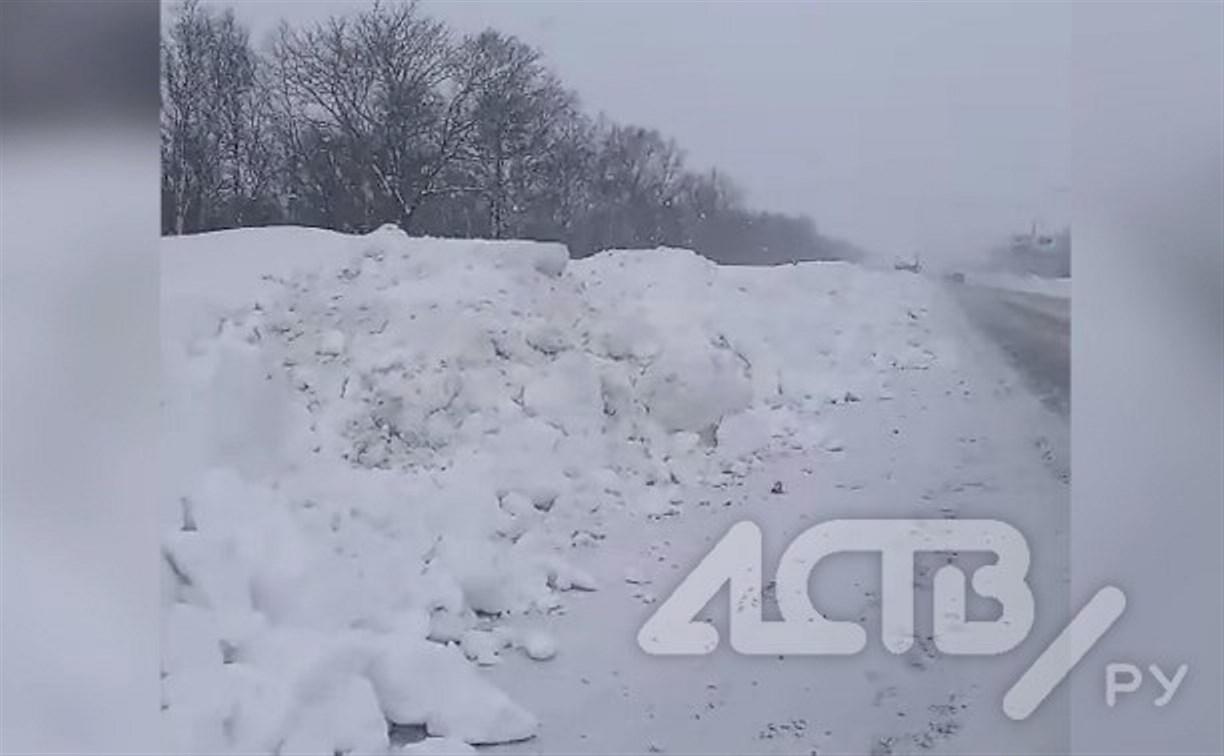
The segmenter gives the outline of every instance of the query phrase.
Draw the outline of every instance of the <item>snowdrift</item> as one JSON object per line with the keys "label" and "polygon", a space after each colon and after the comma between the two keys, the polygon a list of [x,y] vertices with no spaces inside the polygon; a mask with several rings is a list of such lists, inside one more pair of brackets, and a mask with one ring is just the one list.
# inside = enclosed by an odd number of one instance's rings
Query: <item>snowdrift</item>
{"label": "snowdrift", "polygon": [[163,346],[165,357],[164,715],[175,746],[185,753],[315,753],[388,751],[390,723],[430,737],[413,748],[445,750],[531,738],[537,720],[482,677],[478,669],[514,652],[545,662],[561,649],[543,632],[519,630],[506,619],[560,610],[567,591],[599,589],[583,568],[583,550],[599,547],[591,523],[612,517],[674,517],[706,487],[751,465],[770,448],[814,448],[833,441],[820,410],[831,402],[889,399],[894,371],[926,368],[934,358],[910,330],[932,292],[925,279],[832,262],[771,268],[720,267],[684,249],[620,250],[573,262],[561,244],[412,239],[393,227],[357,237],[304,228],[227,231],[163,242]]}

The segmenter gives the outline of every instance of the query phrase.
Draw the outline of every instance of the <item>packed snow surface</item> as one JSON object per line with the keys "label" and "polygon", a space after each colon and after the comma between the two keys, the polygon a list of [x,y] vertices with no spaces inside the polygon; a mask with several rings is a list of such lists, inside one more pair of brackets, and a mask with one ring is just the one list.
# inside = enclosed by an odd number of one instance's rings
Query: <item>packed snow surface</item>
{"label": "packed snow surface", "polygon": [[533,738],[541,726],[534,714],[489,680],[506,662],[556,666],[567,652],[548,627],[585,592],[630,588],[646,596],[650,582],[635,573],[613,587],[594,577],[588,564],[602,547],[606,522],[665,521],[708,501],[707,492],[785,450],[838,454],[844,445],[826,415],[830,406],[891,400],[896,376],[956,359],[956,349],[921,329],[927,303],[937,287],[921,277],[827,262],[771,268],[722,267],[680,249],[619,250],[572,262],[559,244],[410,238],[394,227],[359,237],[301,228],[250,229],[165,240],[163,254],[163,333],[166,437],[164,716],[175,747],[189,753],[439,753]]}

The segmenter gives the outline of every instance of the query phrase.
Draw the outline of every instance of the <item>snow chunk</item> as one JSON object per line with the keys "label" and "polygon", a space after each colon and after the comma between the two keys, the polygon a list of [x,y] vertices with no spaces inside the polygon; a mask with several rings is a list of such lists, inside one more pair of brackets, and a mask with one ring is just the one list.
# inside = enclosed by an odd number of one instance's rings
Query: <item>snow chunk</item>
{"label": "snow chunk", "polygon": [[353,675],[316,698],[307,699],[297,711],[288,729],[288,736],[279,751],[287,754],[308,753],[385,753],[389,747],[389,738],[384,718],[370,681]]}
{"label": "snow chunk", "polygon": [[510,742],[527,739],[536,733],[538,723],[532,715],[514,703],[501,691],[480,677],[455,646],[446,647],[427,642],[411,642],[388,647],[370,667],[370,676],[386,719],[397,724],[424,724],[431,735],[455,738],[474,745]]}
{"label": "snow chunk", "polygon": [[471,629],[465,632],[461,637],[460,646],[465,656],[483,667],[500,663],[499,650],[505,646],[503,639],[491,631]]}
{"label": "snow chunk", "polygon": [[553,658],[557,652],[557,645],[555,639],[549,634],[540,630],[524,630],[518,639],[518,645],[528,657],[534,660],[547,660]]}
{"label": "snow chunk", "polygon": [[567,352],[543,369],[525,388],[523,396],[524,407],[530,412],[571,434],[589,434],[597,431],[603,416],[603,404],[600,379],[587,356],[574,352]]}
{"label": "snow chunk", "polygon": [[739,358],[726,350],[713,349],[705,351],[666,351],[647,368],[642,378],[641,387],[644,401],[652,416],[668,431],[707,431],[717,424],[724,415],[748,407],[752,397],[752,385]]}
{"label": "snow chunk", "polygon": [[750,410],[726,416],[719,425],[716,434],[717,444],[720,455],[727,459],[736,460],[750,456],[767,447],[773,439],[774,429],[768,413],[758,410]]}

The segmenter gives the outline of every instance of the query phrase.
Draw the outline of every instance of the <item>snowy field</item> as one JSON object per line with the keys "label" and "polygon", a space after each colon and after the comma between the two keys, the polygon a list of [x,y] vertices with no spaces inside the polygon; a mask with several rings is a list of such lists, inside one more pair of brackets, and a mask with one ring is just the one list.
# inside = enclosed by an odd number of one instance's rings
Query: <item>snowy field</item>
{"label": "snowy field", "polygon": [[[771,268],[722,268],[684,250],[614,251],[573,262],[558,244],[414,239],[390,227],[362,237],[296,227],[232,231],[163,240],[163,337],[165,365],[164,715],[174,746],[184,753],[494,752],[792,752],[1035,751],[1064,749],[1067,727],[1057,694],[1027,723],[1010,723],[998,708],[1003,692],[1066,620],[1067,427],[1028,394],[991,344],[980,341],[941,285],[918,276],[823,262]],[[791,535],[826,518],[845,517],[1001,517],[1025,533],[1033,550],[1037,621],[1030,638],[1011,654],[989,659],[939,657],[923,636],[905,656],[890,656],[878,642],[878,567],[852,558],[814,576],[818,605],[869,627],[869,650],[847,658],[742,657],[724,646],[708,657],[649,657],[635,645],[640,625],[732,523],[750,518],[765,531],[767,563]],[[935,556],[917,570],[919,629]],[[708,616],[725,628],[726,608],[714,600]]]}

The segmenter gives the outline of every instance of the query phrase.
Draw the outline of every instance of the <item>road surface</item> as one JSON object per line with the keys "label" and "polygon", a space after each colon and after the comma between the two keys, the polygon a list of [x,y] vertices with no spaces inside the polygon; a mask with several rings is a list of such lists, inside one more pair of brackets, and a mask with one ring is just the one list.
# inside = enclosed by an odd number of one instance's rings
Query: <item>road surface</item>
{"label": "road surface", "polygon": [[1070,408],[1070,299],[968,284],[954,284],[950,287],[973,323],[993,339],[1001,348],[1044,403],[1065,416]]}

